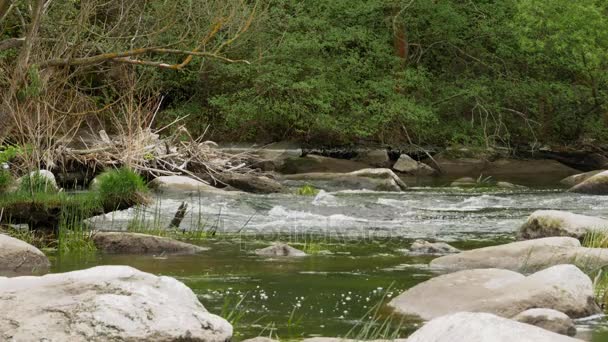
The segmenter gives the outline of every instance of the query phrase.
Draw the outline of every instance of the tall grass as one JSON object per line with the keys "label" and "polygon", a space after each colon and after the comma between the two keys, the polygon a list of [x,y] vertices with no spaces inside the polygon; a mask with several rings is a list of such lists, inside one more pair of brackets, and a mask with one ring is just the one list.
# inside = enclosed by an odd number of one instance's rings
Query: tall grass
{"label": "tall grass", "polygon": [[135,205],[147,203],[148,189],[142,177],[134,171],[128,168],[124,167],[119,169],[106,171],[97,177],[97,181],[95,188],[99,196],[99,199],[104,209],[109,211],[125,209]]}
{"label": "tall grass", "polygon": [[57,189],[56,184],[43,175],[39,172],[33,172],[29,174],[22,177],[19,184],[18,192],[28,193],[32,194],[37,193],[56,193]]}

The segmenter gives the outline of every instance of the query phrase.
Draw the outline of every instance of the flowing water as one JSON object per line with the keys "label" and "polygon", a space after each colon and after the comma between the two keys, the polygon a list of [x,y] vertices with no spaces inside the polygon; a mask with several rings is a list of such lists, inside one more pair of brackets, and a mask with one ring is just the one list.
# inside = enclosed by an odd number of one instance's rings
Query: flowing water
{"label": "flowing water", "polygon": [[[232,194],[224,195],[213,194],[184,197],[163,197],[144,211],[133,209],[113,215],[110,221],[104,221],[105,228],[124,229],[137,217],[151,225],[166,226],[182,202],[188,202],[189,210],[180,228],[187,230],[203,228],[217,232],[215,236],[197,243],[211,248],[207,253],[191,256],[145,256],[93,255],[81,257],[57,257],[52,261],[55,273],[105,264],[130,265],[147,272],[175,277],[190,286],[210,311],[219,314],[238,313],[234,319],[236,339],[272,334],[284,338],[295,338],[307,336],[345,336],[363,318],[369,316],[372,307],[433,276],[426,266],[433,257],[408,255],[406,250],[414,239],[442,240],[465,249],[506,242],[513,239],[515,231],[532,211],[540,209],[557,209],[598,216],[608,216],[604,198],[567,193],[560,189],[529,189],[514,191],[484,191],[420,186],[401,193],[358,191],[320,192],[317,196]],[[267,258],[256,256],[253,251],[277,240],[289,242],[300,248],[316,252],[311,256],[299,258]],[[579,322],[579,329],[597,341],[605,340],[602,334],[603,319]],[[394,326],[403,336],[420,324],[412,318]]]}

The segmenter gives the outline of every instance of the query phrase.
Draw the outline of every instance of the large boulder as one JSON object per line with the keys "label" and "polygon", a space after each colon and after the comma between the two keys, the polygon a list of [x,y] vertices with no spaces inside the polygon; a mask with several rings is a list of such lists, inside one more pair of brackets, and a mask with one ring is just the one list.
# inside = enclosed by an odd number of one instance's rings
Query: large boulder
{"label": "large boulder", "polygon": [[483,268],[498,268],[527,273],[532,272],[556,265],[567,263],[571,263],[587,268],[598,267],[608,263],[608,249],[581,247],[579,240],[569,237],[550,237],[516,242],[501,245],[486,247],[465,251],[460,253],[443,256],[432,260],[430,264],[431,269],[442,271],[453,271]]}
{"label": "large boulder", "polygon": [[528,342],[582,342],[581,340],[558,334],[549,331],[535,326],[518,322],[486,313],[459,312],[434,319],[426,324],[415,332],[408,338],[407,342]]}
{"label": "large boulder", "polygon": [[440,255],[458,253],[460,252],[460,250],[444,242],[430,242],[423,240],[415,240],[410,247],[410,252],[413,254],[436,255]]}
{"label": "large boulder", "polygon": [[602,172],[607,171],[605,170],[593,170],[595,171],[591,171],[583,173],[576,174],[565,178],[560,181],[560,183],[567,186],[572,187],[584,181],[593,176]]}
{"label": "large boulder", "polygon": [[401,315],[416,315],[426,320],[461,311],[484,312],[495,314],[504,317],[512,317],[528,309],[535,308],[548,308],[563,312],[573,318],[584,317],[601,312],[599,306],[595,303],[593,286],[590,278],[574,265],[557,265],[527,276],[512,271],[500,269],[482,269],[466,270],[439,276],[414,286],[390,301],[388,305]]}
{"label": "large boulder", "polygon": [[363,189],[379,191],[398,191],[405,190],[407,186],[391,169],[363,169],[347,173],[311,173],[288,175],[283,176],[288,185],[300,186],[305,184],[312,183],[315,187],[330,191],[336,190],[355,189]]}
{"label": "large boulder", "polygon": [[388,153],[386,149],[370,149],[368,150],[364,150],[360,151],[354,159],[354,161],[360,162],[374,167],[386,168],[391,166],[391,161],[389,157]]}
{"label": "large boulder", "polygon": [[481,174],[488,165],[488,161],[483,158],[461,157],[457,158],[442,154],[437,155],[432,159],[426,159],[422,161],[424,163],[438,169],[441,174],[457,177],[458,176],[474,176],[476,177]]}
{"label": "large boulder", "polygon": [[487,168],[483,171],[483,175],[491,176],[498,178],[511,176],[540,175],[558,180],[581,172],[554,160],[546,159],[529,160],[511,159],[504,159],[499,159],[488,164]]}
{"label": "large boulder", "polygon": [[224,192],[224,191],[195,179],[185,176],[179,176],[161,176],[154,179],[149,183],[149,187],[160,193],[186,193],[209,192]]}
{"label": "large boulder", "polygon": [[608,195],[608,171],[604,171],[590,177],[576,185],[572,187],[569,191],[579,193],[597,195]]}
{"label": "large boulder", "polygon": [[101,266],[79,271],[34,277],[0,278],[0,340],[11,341],[183,341],[226,342],[232,337],[232,326],[224,319],[208,312],[189,288],[174,278],[153,275],[125,266]]}
{"label": "large boulder", "polygon": [[33,274],[48,272],[50,265],[48,258],[37,248],[25,242],[4,234],[0,234],[0,275],[7,276]]}
{"label": "large boulder", "polygon": [[255,250],[255,254],[262,256],[271,257],[279,256],[292,257],[300,257],[308,255],[302,251],[292,247],[284,243],[275,243],[268,247],[260,249]]}
{"label": "large boulder", "polygon": [[523,225],[519,229],[518,236],[523,239],[534,239],[543,237],[560,236],[568,236],[577,238],[581,238],[589,232],[601,230],[608,232],[608,220],[596,217],[581,215],[563,211],[553,210],[539,210],[531,214]]}
{"label": "large boulder", "polygon": [[533,325],[563,335],[574,336],[576,333],[576,327],[572,319],[565,314],[556,310],[540,308],[532,308],[516,315],[512,319],[519,322]]}
{"label": "large boulder", "polygon": [[252,174],[223,173],[225,174],[218,175],[219,179],[226,184],[243,191],[253,193],[260,193],[264,194],[285,192],[286,188],[275,180],[264,176],[260,176]]}
{"label": "large boulder", "polygon": [[393,169],[396,171],[412,175],[419,176],[427,176],[434,175],[438,172],[436,170],[426,164],[417,161],[413,159],[406,154],[401,154],[397,162],[393,165]]}
{"label": "large boulder", "polygon": [[350,160],[333,158],[309,154],[303,157],[294,158],[296,157],[285,159],[278,171],[284,174],[320,173],[346,173],[370,167],[364,163]]}
{"label": "large boulder", "polygon": [[193,254],[208,250],[207,248],[202,247],[186,243],[168,238],[138,233],[120,232],[96,232],[92,237],[94,243],[97,249],[106,253],[131,254],[158,254],[162,253],[169,254]]}

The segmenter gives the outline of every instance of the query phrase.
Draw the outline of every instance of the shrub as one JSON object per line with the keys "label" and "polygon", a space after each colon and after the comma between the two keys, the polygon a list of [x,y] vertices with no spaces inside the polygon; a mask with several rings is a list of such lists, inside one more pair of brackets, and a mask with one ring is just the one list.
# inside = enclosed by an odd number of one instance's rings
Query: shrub
{"label": "shrub", "polygon": [[314,187],[314,186],[307,184],[298,189],[297,192],[298,195],[309,196],[315,196],[317,193],[318,195],[319,190]]}
{"label": "shrub", "polygon": [[100,201],[105,211],[125,209],[138,204],[145,204],[147,201],[147,196],[148,190],[141,176],[129,168],[118,169],[107,171],[98,176],[95,188],[98,192]]}
{"label": "shrub", "polygon": [[6,170],[2,169],[0,169],[0,193],[6,192],[8,188],[9,188],[13,181],[13,178],[10,172]]}
{"label": "shrub", "polygon": [[57,186],[54,180],[47,177],[40,172],[33,172],[29,174],[22,177],[19,183],[18,191],[26,193],[55,193],[58,191]]}

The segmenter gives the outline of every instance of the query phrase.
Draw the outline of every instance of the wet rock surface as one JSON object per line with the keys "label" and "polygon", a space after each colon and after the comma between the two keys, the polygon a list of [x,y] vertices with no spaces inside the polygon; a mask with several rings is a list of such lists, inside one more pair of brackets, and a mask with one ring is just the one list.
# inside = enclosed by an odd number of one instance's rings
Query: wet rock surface
{"label": "wet rock surface", "polygon": [[525,311],[513,317],[512,319],[519,322],[532,325],[560,334],[570,336],[576,336],[576,328],[572,319],[565,314],[556,310],[540,308],[533,308]]}
{"label": "wet rock surface", "polygon": [[120,232],[98,232],[93,235],[92,239],[97,249],[105,253],[140,254],[158,254],[162,253],[171,254],[195,254],[209,249],[168,238],[138,233]]}
{"label": "wet rock surface", "polygon": [[284,243],[275,243],[268,247],[256,250],[255,254],[260,256],[273,257],[277,256],[286,257],[300,257],[308,255],[302,251],[292,247]]}
{"label": "wet rock surface", "polygon": [[518,232],[518,237],[525,239],[534,239],[543,237],[560,236],[567,236],[581,238],[587,233],[595,231],[601,231],[608,232],[608,220],[597,217],[576,214],[564,211],[552,210],[539,210],[531,214],[526,221],[520,228]]}
{"label": "wet rock surface", "polygon": [[49,270],[50,264],[49,259],[37,248],[25,242],[4,234],[0,234],[0,276],[7,276],[24,275],[45,273]]}

